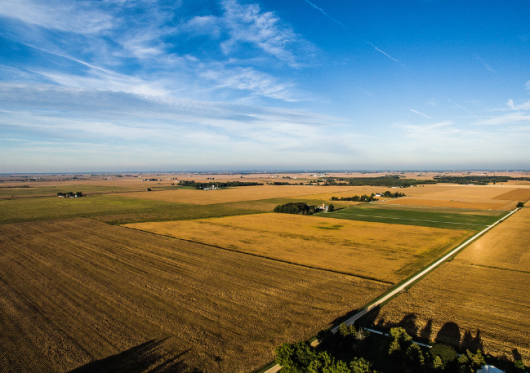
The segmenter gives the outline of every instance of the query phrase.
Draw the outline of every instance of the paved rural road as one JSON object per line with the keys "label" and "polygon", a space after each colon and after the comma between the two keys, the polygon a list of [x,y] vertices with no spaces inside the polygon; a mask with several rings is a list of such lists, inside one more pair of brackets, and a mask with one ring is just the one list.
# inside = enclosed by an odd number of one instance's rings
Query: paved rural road
{"label": "paved rural road", "polygon": [[[397,287],[391,290],[381,298],[372,303],[367,307],[344,322],[346,325],[350,325],[360,318],[368,313],[373,309],[388,300],[431,271],[473,241],[515,213],[520,208],[517,208],[493,224],[488,226],[483,230],[478,233],[454,249],[437,261],[404,283]],[[263,373],[276,373],[282,368],[277,364],[266,371]],[[339,325],[331,330],[334,334],[338,330]],[[311,346],[319,345],[317,341],[314,341]]]}

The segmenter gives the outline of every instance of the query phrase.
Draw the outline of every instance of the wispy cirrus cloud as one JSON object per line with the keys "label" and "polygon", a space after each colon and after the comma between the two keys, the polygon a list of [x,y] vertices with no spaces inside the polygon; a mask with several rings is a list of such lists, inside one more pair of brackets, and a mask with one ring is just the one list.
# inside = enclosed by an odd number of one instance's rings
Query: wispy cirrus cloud
{"label": "wispy cirrus cloud", "polygon": [[497,74],[495,70],[489,66],[489,64],[484,61],[480,56],[476,56],[476,57],[484,66],[487,70],[495,74]]}
{"label": "wispy cirrus cloud", "polygon": [[96,34],[115,27],[118,22],[114,17],[106,12],[94,7],[94,3],[90,1],[76,1],[76,2],[57,0],[52,0],[45,2],[30,0],[19,0],[15,1],[5,0],[0,0],[0,16],[15,19],[28,24],[56,30],[86,34]]}
{"label": "wispy cirrus cloud", "polygon": [[416,110],[412,109],[409,108],[408,110],[423,117],[430,119],[431,117],[428,116]]}
{"label": "wispy cirrus cloud", "polygon": [[308,0],[306,0],[304,1],[312,7],[319,11],[327,17],[327,18],[341,26],[341,27],[346,28],[343,24],[334,18],[332,17],[321,8],[316,5]]}
{"label": "wispy cirrus cloud", "polygon": [[[223,18],[223,23],[227,26],[230,38],[222,43],[221,46],[225,54],[230,54],[239,43],[249,43],[293,67],[299,67],[301,63],[300,60],[304,55],[308,55],[314,54],[314,46],[295,33],[288,25],[283,23],[273,12],[262,12],[259,5],[255,4],[240,4],[234,0],[225,0],[222,4],[225,11]],[[294,51],[301,50],[303,53],[299,55]]]}

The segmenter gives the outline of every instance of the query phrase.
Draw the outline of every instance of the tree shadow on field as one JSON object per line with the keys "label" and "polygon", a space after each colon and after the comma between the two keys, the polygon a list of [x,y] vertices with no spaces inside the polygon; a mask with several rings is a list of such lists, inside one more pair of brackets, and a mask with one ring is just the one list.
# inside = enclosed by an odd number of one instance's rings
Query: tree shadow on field
{"label": "tree shadow on field", "polygon": [[470,330],[466,330],[463,337],[461,345],[461,349],[464,350],[469,350],[474,353],[479,350],[484,353],[482,338],[481,337],[481,333],[479,329],[477,329],[477,332],[475,337],[473,337],[471,332]]}
{"label": "tree shadow on field", "polygon": [[437,343],[442,343],[453,346],[460,346],[461,335],[459,326],[453,322],[446,322],[438,332],[435,341]]}
{"label": "tree shadow on field", "polygon": [[430,319],[426,322],[428,323],[421,329],[419,334],[420,338],[421,338],[427,341],[430,341],[432,333],[432,326],[433,322],[432,319]]}
{"label": "tree shadow on field", "polygon": [[89,363],[85,365],[70,371],[69,373],[140,373],[148,371],[154,373],[165,373],[174,372],[179,373],[188,372],[201,373],[196,368],[192,370],[183,360],[184,356],[191,350],[184,351],[177,354],[165,352],[161,347],[168,338],[157,340],[152,340],[139,345],[115,355]]}

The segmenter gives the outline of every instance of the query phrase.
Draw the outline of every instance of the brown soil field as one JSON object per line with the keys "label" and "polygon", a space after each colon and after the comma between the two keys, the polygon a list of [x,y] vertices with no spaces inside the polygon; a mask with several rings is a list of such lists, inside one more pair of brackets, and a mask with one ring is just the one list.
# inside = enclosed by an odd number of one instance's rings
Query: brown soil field
{"label": "brown soil field", "polygon": [[423,206],[438,207],[460,208],[467,209],[488,210],[509,211],[514,209],[516,205],[515,201],[484,200],[479,201],[475,200],[458,200],[436,199],[431,199],[408,197],[410,198],[400,198],[378,202],[384,204],[411,205]]}
{"label": "brown soil field", "polygon": [[125,226],[220,247],[307,266],[373,278],[384,281],[397,282],[420,269],[435,258],[441,255],[470,235],[469,231],[403,225],[344,220],[313,216],[268,213],[260,214],[188,221],[159,222],[130,224]]}
{"label": "brown soil field", "polygon": [[334,319],[364,304],[386,290],[387,286],[373,281],[289,264],[102,223],[80,218],[76,219],[1,225],[0,233],[0,372],[116,372],[121,371],[148,372],[249,372],[274,359],[274,348],[286,341],[295,341],[308,338],[332,323]]}
{"label": "brown soil field", "polygon": [[524,271],[530,273],[530,209],[524,208],[516,213],[505,222],[496,227],[486,235],[465,249],[457,258],[457,260],[467,264],[495,267],[514,270],[515,271]]}
{"label": "brown soil field", "polygon": [[466,265],[455,262],[446,263],[415,285],[405,293],[400,295],[383,307],[378,314],[372,315],[372,320],[378,325],[388,327],[399,325],[404,327],[413,335],[463,348],[483,347],[485,352],[499,357],[504,355],[513,361],[512,350],[517,349],[527,366],[530,362],[530,298],[530,273],[525,273]]}
{"label": "brown soil field", "polygon": [[180,189],[148,192],[130,193],[122,195],[128,198],[134,198],[149,199],[161,201],[187,203],[203,205],[233,202],[259,200],[264,199],[293,197],[317,194],[325,192],[339,192],[353,189],[353,187],[333,186],[276,186],[265,185],[261,186],[250,186],[207,191],[190,189]]}
{"label": "brown soil field", "polygon": [[[399,324],[407,328],[410,332],[433,340],[437,339],[456,345],[470,343],[470,332],[477,343],[480,338],[484,346],[485,352],[500,356],[505,355],[512,360],[512,350],[517,348],[524,358],[527,366],[530,362],[530,298],[530,237],[527,233],[530,229],[530,209],[523,208],[466,248],[451,262],[445,264],[383,307],[378,315],[371,317],[378,324],[388,326]],[[477,339],[477,329],[480,333]]]}
{"label": "brown soil field", "polygon": [[530,200],[530,188],[519,188],[497,196],[493,199],[508,200],[518,201],[525,202],[529,200]]}

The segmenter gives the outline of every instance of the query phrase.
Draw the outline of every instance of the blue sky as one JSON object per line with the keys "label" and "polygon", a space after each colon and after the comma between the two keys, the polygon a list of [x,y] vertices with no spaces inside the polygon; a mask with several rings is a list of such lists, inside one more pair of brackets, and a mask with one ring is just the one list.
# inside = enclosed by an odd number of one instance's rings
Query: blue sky
{"label": "blue sky", "polygon": [[0,0],[0,173],[25,172],[165,170],[420,169],[530,169],[530,1],[416,1],[272,0],[264,1],[228,0],[113,0],[83,1],[63,0]]}

